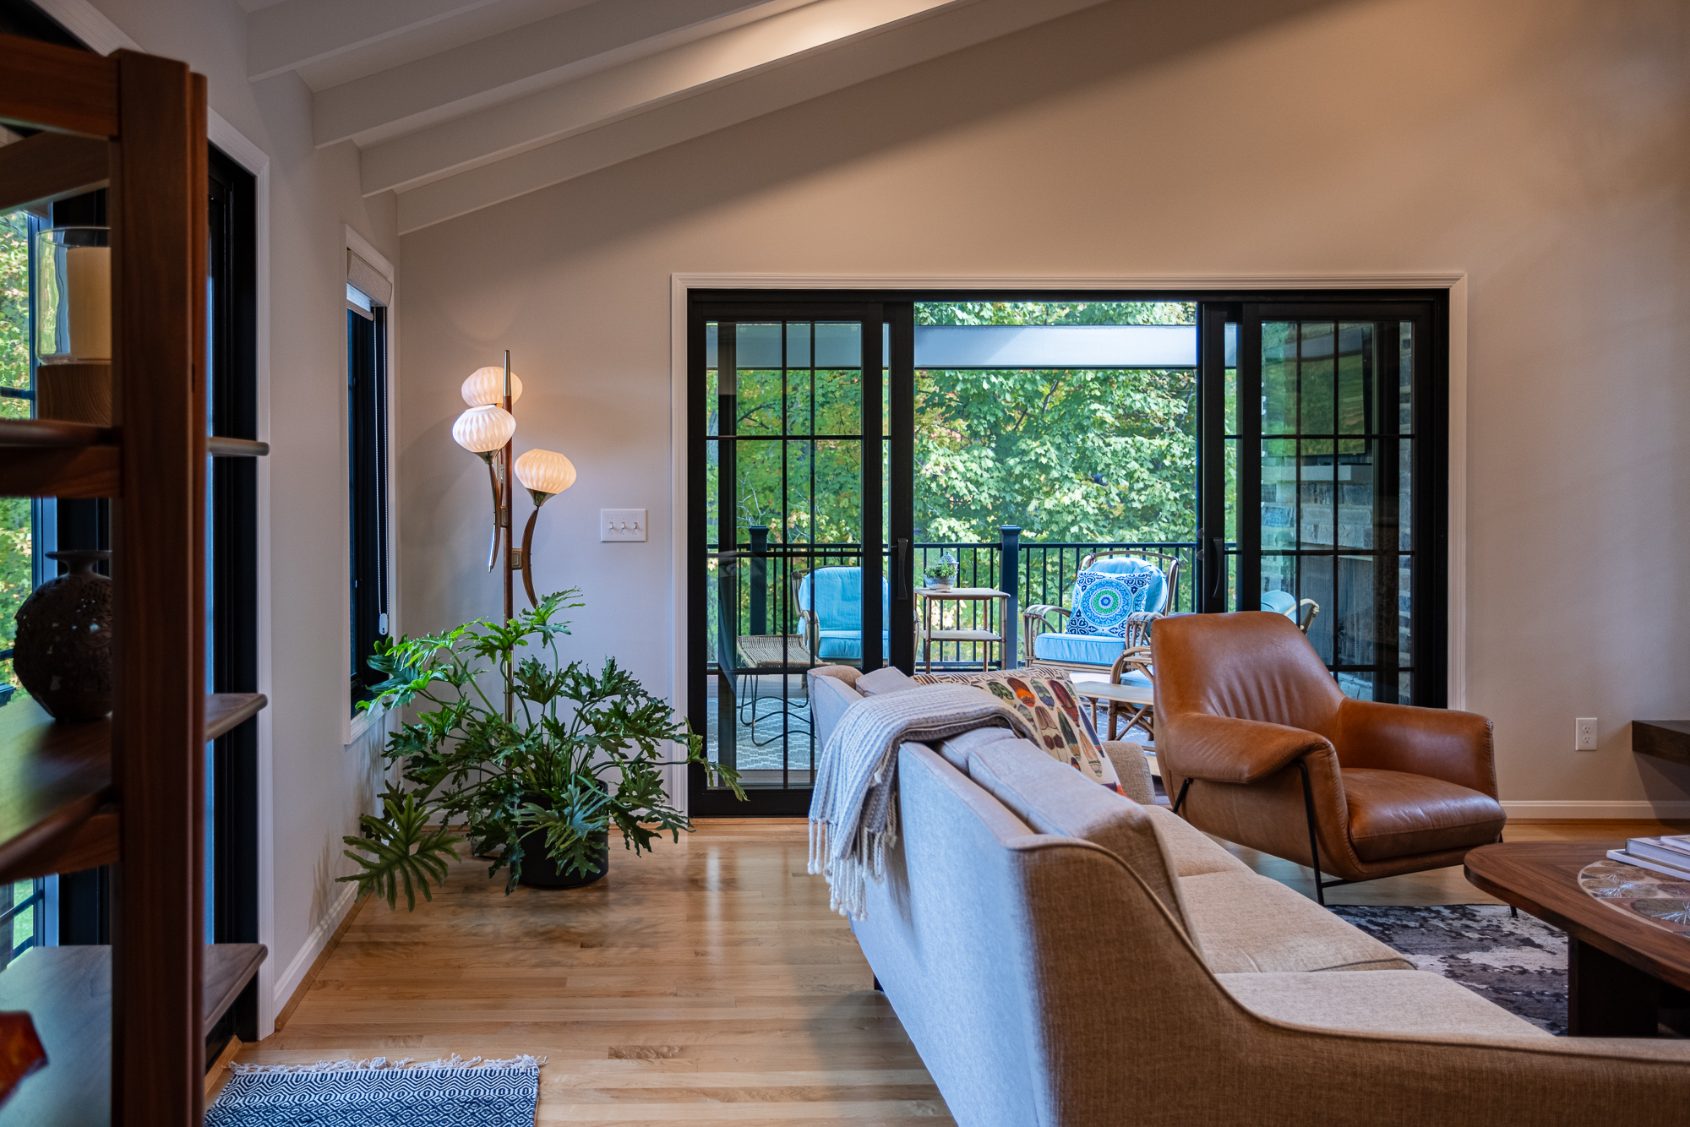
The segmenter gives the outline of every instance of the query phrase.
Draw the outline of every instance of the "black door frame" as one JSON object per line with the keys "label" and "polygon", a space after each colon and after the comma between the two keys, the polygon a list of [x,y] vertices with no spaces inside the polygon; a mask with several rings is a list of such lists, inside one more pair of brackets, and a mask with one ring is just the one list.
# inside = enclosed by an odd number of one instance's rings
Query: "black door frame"
{"label": "black door frame", "polygon": [[[686,713],[694,731],[704,731],[708,710],[706,680],[700,673],[710,665],[708,622],[714,602],[707,584],[708,555],[739,551],[737,543],[707,543],[704,463],[708,409],[704,396],[708,326],[800,321],[857,322],[862,326],[861,493],[862,666],[869,670],[888,663],[910,672],[914,661],[913,633],[887,629],[889,653],[882,648],[882,603],[879,593],[883,577],[890,589],[885,611],[892,622],[913,622],[913,580],[909,561],[913,530],[913,302],[811,294],[782,299],[767,294],[731,295],[693,293],[688,308],[687,392],[688,530],[686,558],[688,681],[685,687]],[[709,787],[704,766],[694,763],[688,770],[689,810],[693,815],[746,814],[789,816],[808,812],[811,787],[749,788],[744,803],[725,791]],[[734,471],[733,443],[720,443],[718,480],[731,482]],[[718,370],[733,365],[733,336],[718,329]],[[718,537],[735,535],[732,514],[718,515]]]}
{"label": "black door frame", "polygon": [[[1372,293],[1256,294],[1243,301],[1200,306],[1200,374],[1204,411],[1201,424],[1200,495],[1205,529],[1224,529],[1225,470],[1224,339],[1226,324],[1236,324],[1238,503],[1236,543],[1211,535],[1204,540],[1204,562],[1214,575],[1204,581],[1202,610],[1249,609],[1230,605],[1226,597],[1227,551],[1237,560],[1237,593],[1261,589],[1261,535],[1258,506],[1248,500],[1261,498],[1261,410],[1243,410],[1244,403],[1261,403],[1261,326],[1264,321],[1310,319],[1386,324],[1408,322],[1415,326],[1412,475],[1412,550],[1415,560],[1411,591],[1411,626],[1414,640],[1413,703],[1442,708],[1448,701],[1448,299],[1446,290]],[[1322,613],[1336,616],[1337,606],[1322,607]],[[1398,472],[1394,458],[1387,474]]]}
{"label": "black door frame", "polygon": [[[1382,312],[1394,306],[1412,305],[1427,321],[1424,382],[1417,381],[1414,428],[1417,436],[1415,506],[1416,700],[1439,707],[1447,700],[1448,643],[1449,291],[1443,288],[1118,290],[938,287],[901,289],[687,289],[687,547],[686,711],[698,731],[705,715],[704,678],[693,674],[708,664],[706,624],[711,603],[705,582],[704,503],[704,364],[707,321],[716,320],[828,319],[841,310],[878,315],[889,328],[888,470],[894,489],[886,524],[892,621],[913,620],[913,583],[907,549],[913,537],[913,308],[918,301],[1179,301],[1197,304],[1199,389],[1197,533],[1200,545],[1195,589],[1197,610],[1227,610],[1227,550],[1251,553],[1259,569],[1259,527],[1239,513],[1237,543],[1225,541],[1224,343],[1227,321],[1239,323],[1238,378],[1242,386],[1246,352],[1259,356],[1259,330],[1251,331],[1244,307],[1331,307]],[[808,790],[781,791],[782,799],[741,803],[705,788],[702,767],[689,769],[689,810],[694,814],[800,814],[808,809]],[[1240,411],[1239,497],[1260,497],[1260,460],[1243,456],[1243,443],[1252,436],[1260,448],[1260,411]],[[888,663],[911,672],[914,659],[913,633],[891,630]],[[872,560],[877,584],[881,555],[864,551],[865,583]],[[865,636],[880,600],[865,597]],[[864,649],[879,648],[878,622]],[[1237,590],[1247,588],[1241,565]]]}

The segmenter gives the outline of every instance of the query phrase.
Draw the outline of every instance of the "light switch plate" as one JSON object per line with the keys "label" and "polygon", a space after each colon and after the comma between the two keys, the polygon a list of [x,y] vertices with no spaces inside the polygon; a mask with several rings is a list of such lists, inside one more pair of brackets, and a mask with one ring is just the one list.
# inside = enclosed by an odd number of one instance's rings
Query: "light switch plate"
{"label": "light switch plate", "polygon": [[647,540],[647,509],[600,509],[600,542],[643,542]]}

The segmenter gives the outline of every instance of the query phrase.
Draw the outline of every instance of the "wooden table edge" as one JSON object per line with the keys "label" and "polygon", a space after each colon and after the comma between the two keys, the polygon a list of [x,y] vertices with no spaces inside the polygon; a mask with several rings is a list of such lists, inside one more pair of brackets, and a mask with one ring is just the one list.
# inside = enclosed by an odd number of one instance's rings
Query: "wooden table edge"
{"label": "wooden table edge", "polygon": [[[1690,937],[1678,937],[1686,945],[1683,965],[1662,962],[1646,951],[1611,935],[1599,925],[1583,922],[1544,904],[1529,894],[1474,872],[1471,861],[1474,854],[1487,851],[1535,851],[1533,847],[1567,848],[1560,843],[1534,842],[1514,842],[1483,845],[1469,851],[1463,861],[1463,876],[1473,886],[1565,932],[1569,939],[1588,945],[1680,989],[1690,990]],[[1629,928],[1649,936],[1672,937],[1672,933],[1616,908],[1601,903],[1577,885],[1575,876],[1572,890],[1587,899],[1589,909],[1609,914],[1592,918],[1613,923],[1622,934]],[[1606,849],[1600,849],[1586,864],[1606,859]]]}

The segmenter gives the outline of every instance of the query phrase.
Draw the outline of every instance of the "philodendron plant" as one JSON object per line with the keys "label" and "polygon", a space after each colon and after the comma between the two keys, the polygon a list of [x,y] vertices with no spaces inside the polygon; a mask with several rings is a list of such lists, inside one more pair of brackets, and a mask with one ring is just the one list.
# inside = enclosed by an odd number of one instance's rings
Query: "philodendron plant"
{"label": "philodendron plant", "polygon": [[[706,761],[700,739],[612,658],[596,669],[579,660],[563,661],[557,641],[570,630],[559,614],[582,606],[574,589],[553,594],[507,621],[477,620],[436,635],[381,641],[369,664],[387,676],[363,709],[397,710],[416,705],[414,716],[391,735],[383,754],[398,776],[381,797],[381,812],[360,817],[360,834],[343,838],[359,871],[344,878],[394,904],[402,892],[409,909],[445,878],[462,835],[475,855],[490,860],[489,877],[505,870],[507,894],[521,880],[524,862],[537,847],[557,870],[586,877],[599,874],[606,835],[613,826],[636,856],[662,837],[692,830],[689,818],[672,805],[664,789],[663,767],[701,762],[713,782],[743,797],[735,771]],[[515,703],[508,720],[503,699],[507,685]]]}

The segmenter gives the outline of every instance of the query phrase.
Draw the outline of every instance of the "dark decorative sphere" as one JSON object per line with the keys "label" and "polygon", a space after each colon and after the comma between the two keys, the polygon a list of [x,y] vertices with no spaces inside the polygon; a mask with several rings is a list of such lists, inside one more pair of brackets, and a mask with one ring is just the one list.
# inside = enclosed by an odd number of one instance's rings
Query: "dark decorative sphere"
{"label": "dark decorative sphere", "polygon": [[113,681],[111,642],[112,608],[112,580],[93,571],[96,562],[109,558],[110,552],[92,551],[49,552],[49,557],[67,564],[69,573],[42,584],[17,610],[13,668],[22,687],[54,718],[65,723],[103,719],[112,709]]}

